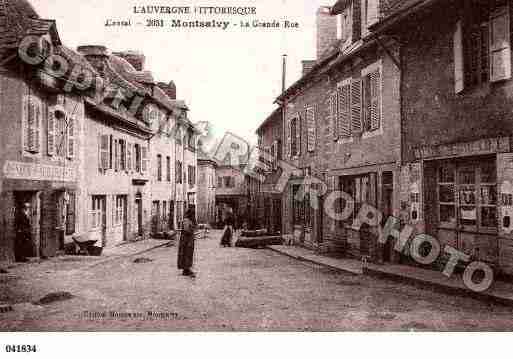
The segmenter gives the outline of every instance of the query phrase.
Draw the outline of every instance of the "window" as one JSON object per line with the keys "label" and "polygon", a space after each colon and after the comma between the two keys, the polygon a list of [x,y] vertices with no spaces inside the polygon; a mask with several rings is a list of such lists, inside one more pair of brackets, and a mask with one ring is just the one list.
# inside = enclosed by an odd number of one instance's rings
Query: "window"
{"label": "window", "polygon": [[352,4],[349,4],[339,16],[338,14],[338,30],[339,32],[337,38],[342,40],[342,44],[350,44],[352,39]]}
{"label": "window", "polygon": [[24,103],[26,114],[24,120],[24,149],[29,152],[36,153],[40,153],[41,141],[40,139],[41,135],[42,111],[43,105],[40,99],[34,95],[25,96],[24,100],[25,104]]}
{"label": "window", "polygon": [[188,143],[187,144],[190,150],[195,151],[196,149],[195,141],[195,137],[194,133],[192,129],[189,129],[187,132]]}
{"label": "window", "polygon": [[503,80],[511,78],[510,20],[509,9],[509,0],[497,0],[493,2],[485,2],[477,0],[465,2],[462,20],[457,23],[454,38],[455,74],[456,92],[460,92],[465,87],[474,87],[485,83]]}
{"label": "window", "polygon": [[171,182],[171,159],[168,155],[166,158],[166,180],[167,182]]}
{"label": "window", "polygon": [[441,227],[457,228],[469,231],[496,231],[498,226],[497,195],[497,180],[495,163],[493,159],[483,159],[482,161],[470,160],[458,162],[443,162],[439,165],[438,174],[438,205],[439,219]]}
{"label": "window", "polygon": [[188,166],[188,182],[190,187],[195,186],[196,182],[196,170],[195,166]]}
{"label": "window", "polygon": [[226,176],[224,178],[224,187],[229,188],[235,188],[236,184],[235,179],[234,177]]}
{"label": "window", "polygon": [[142,160],[141,153],[141,147],[139,144],[135,144],[135,157],[134,155],[135,161],[135,168],[136,172],[140,173],[141,171],[141,158]]}
{"label": "window", "polygon": [[181,184],[183,183],[182,172],[182,162],[178,161],[176,163],[176,182],[177,184]]}
{"label": "window", "polygon": [[[315,109],[312,107],[310,107],[306,109],[306,117],[305,115],[307,126],[307,149],[310,153],[311,152],[315,151],[316,143],[316,128]],[[275,155],[274,150],[273,152],[273,158]]]}
{"label": "window", "polygon": [[98,161],[100,170],[106,170],[110,167],[109,164],[110,155],[109,146],[109,136],[107,135],[100,135],[98,140],[99,152],[99,157]]}
{"label": "window", "polygon": [[148,170],[148,164],[149,160],[148,155],[148,148],[146,147],[141,147],[141,171],[142,173],[146,173]]}
{"label": "window", "polygon": [[379,0],[363,0],[362,3],[363,6],[362,11],[362,32],[365,36],[369,34],[368,28],[372,25],[378,21],[379,15]]}
{"label": "window", "polygon": [[76,207],[76,196],[74,192],[68,192],[68,201],[66,205],[66,235],[71,235],[75,233],[75,227],[76,217],[75,213]]}
{"label": "window", "polygon": [[126,141],[122,140],[120,140],[118,141],[119,151],[119,156],[120,170],[125,171],[126,171],[127,167],[127,150]]}
{"label": "window", "polygon": [[[335,139],[342,138],[347,138],[351,136],[351,85],[349,79],[342,84],[337,87],[337,92],[334,101],[335,102],[332,115],[336,122],[334,126]],[[338,101],[338,114],[337,111],[337,99]]]}
{"label": "window", "polygon": [[132,171],[133,167],[133,146],[131,143],[127,143],[126,146],[126,170],[128,171]]}
{"label": "window", "polygon": [[103,201],[104,198],[101,196],[92,196],[91,199],[91,208],[90,213],[91,225],[91,229],[100,229],[101,226],[103,221],[102,220],[102,207],[104,202]]}
{"label": "window", "polygon": [[218,181],[217,188],[222,188],[223,186],[223,179],[222,177],[218,177]]}
{"label": "window", "polygon": [[76,134],[76,119],[73,117],[68,117],[66,123],[67,121],[67,139],[66,144],[67,144],[66,148],[67,154],[68,159],[72,159],[75,157],[76,147],[76,138],[75,140]]}
{"label": "window", "polygon": [[114,211],[114,222],[113,220],[114,225],[118,226],[122,224],[123,224],[126,197],[122,195],[117,195],[119,196],[115,196]]}
{"label": "window", "polygon": [[157,155],[157,181],[162,181],[162,155],[158,154],[160,155]]}
{"label": "window", "polygon": [[[340,177],[338,184],[340,190],[350,195],[354,203],[354,209],[349,219],[344,223],[350,225],[354,223],[363,204],[367,204],[376,207],[377,205],[376,197],[377,185],[377,175],[374,173],[365,174],[356,176],[348,176]],[[340,200],[340,213],[349,205],[344,200]]]}

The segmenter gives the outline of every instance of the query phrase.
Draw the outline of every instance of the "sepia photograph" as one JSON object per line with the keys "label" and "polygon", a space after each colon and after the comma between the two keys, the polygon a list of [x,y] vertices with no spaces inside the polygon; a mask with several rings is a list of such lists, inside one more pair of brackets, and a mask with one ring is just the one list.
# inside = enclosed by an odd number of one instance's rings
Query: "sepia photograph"
{"label": "sepia photograph", "polygon": [[[25,333],[227,333],[291,334],[297,342],[303,333],[353,333],[369,339],[375,333],[426,334],[510,332],[513,328],[513,157],[512,0],[193,0],[149,2],[138,0],[0,0],[0,332],[5,335]],[[1,339],[1,353],[38,353],[40,348],[30,340]]]}

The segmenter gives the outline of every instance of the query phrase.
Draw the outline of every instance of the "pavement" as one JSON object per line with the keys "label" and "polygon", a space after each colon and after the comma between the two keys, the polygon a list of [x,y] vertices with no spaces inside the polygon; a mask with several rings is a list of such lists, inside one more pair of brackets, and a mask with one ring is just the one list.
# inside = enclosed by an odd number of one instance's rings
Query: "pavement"
{"label": "pavement", "polygon": [[13,309],[0,314],[0,331],[456,331],[513,330],[513,311],[510,307],[466,297],[445,294],[383,278],[355,274],[305,260],[298,260],[267,249],[223,248],[219,247],[220,231],[212,231],[207,237],[197,240],[194,271],[198,274],[195,279],[184,277],[176,267],[177,246],[157,246],[150,250],[149,244],[136,243],[137,249],[119,248],[116,254],[107,253],[108,258],[74,257],[57,259],[13,267],[0,276],[0,301]]}
{"label": "pavement", "polygon": [[444,275],[440,272],[406,265],[386,264],[382,265],[364,262],[352,259],[336,259],[316,254],[312,251],[305,248],[281,245],[279,246],[269,246],[269,249],[290,257],[324,266],[330,268],[356,275],[368,275],[395,280],[400,282],[423,285],[432,289],[458,295],[466,296],[485,301],[491,301],[511,306],[513,306],[513,283],[497,280],[496,279],[492,285],[487,291],[479,293],[471,290],[465,286],[461,275],[456,274],[449,278]]}

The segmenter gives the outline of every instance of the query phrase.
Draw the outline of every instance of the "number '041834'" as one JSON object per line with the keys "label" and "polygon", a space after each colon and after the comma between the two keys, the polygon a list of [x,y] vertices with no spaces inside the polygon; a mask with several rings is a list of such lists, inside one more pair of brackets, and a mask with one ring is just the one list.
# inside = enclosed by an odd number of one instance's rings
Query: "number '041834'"
{"label": "number '041834'", "polygon": [[8,353],[33,353],[37,352],[37,348],[36,345],[6,345],[4,350]]}

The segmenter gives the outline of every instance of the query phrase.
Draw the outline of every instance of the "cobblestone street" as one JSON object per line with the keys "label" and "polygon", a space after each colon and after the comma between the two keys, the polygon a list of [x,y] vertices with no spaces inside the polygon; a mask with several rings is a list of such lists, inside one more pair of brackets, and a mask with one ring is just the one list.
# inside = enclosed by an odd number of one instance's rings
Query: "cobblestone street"
{"label": "cobblestone street", "polygon": [[[168,331],[233,330],[341,330],[400,330],[513,330],[513,311],[507,307],[489,304],[466,298],[441,294],[385,280],[345,274],[297,261],[268,250],[228,249],[220,248],[218,244],[220,232],[213,231],[208,238],[197,241],[196,264],[197,279],[182,277],[176,267],[177,247],[163,247],[140,255],[99,262],[94,258],[65,257],[36,264],[22,265],[8,269],[9,273],[0,275],[0,300],[12,304],[14,311],[0,315],[0,327],[1,331],[20,330],[106,330],[164,330]],[[42,305],[31,305],[49,293],[69,292],[74,298]]]}

